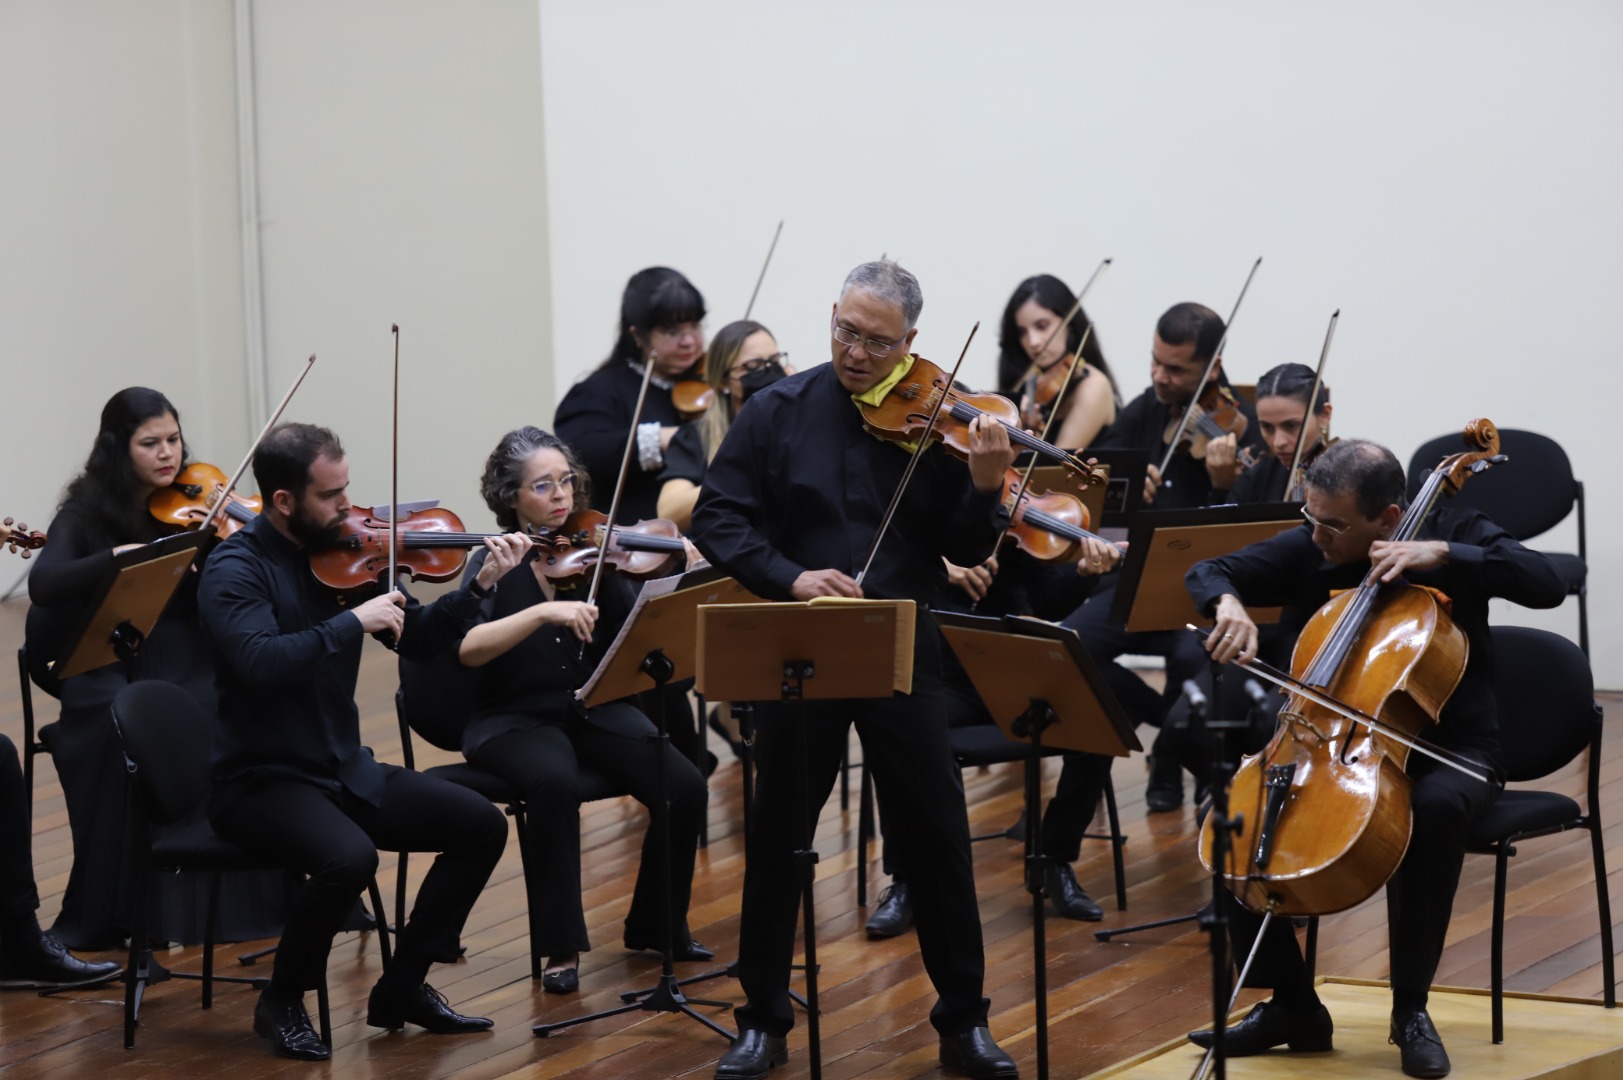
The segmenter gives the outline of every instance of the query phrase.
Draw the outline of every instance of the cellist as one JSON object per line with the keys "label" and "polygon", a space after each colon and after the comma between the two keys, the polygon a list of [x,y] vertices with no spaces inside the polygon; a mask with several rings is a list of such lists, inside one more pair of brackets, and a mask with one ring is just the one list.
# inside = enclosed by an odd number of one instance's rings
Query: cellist
{"label": "cellist", "polygon": [[[1285,618],[1300,625],[1337,590],[1357,585],[1373,567],[1381,583],[1403,581],[1436,589],[1449,597],[1453,622],[1469,639],[1469,656],[1460,683],[1425,738],[1481,765],[1496,781],[1484,784],[1417,753],[1407,758],[1412,787],[1413,825],[1410,846],[1387,887],[1392,998],[1391,1039],[1400,1049],[1403,1072],[1414,1077],[1445,1077],[1451,1065],[1425,1007],[1440,958],[1471,824],[1493,803],[1504,772],[1498,741],[1487,602],[1494,596],[1528,607],[1555,607],[1564,599],[1564,588],[1552,564],[1474,510],[1444,507],[1421,531],[1419,539],[1397,542],[1388,539],[1405,511],[1406,489],[1404,471],[1390,451],[1370,441],[1345,439],[1324,450],[1305,474],[1304,526],[1192,568],[1185,582],[1198,608],[1216,618],[1206,646],[1214,661],[1250,660],[1257,651],[1258,630],[1246,607],[1285,606]],[[1271,985],[1275,993],[1227,1031],[1225,1046],[1230,1055],[1255,1054],[1283,1044],[1300,1051],[1329,1050],[1333,1021],[1318,998],[1288,920],[1270,923],[1248,980],[1251,985]],[[1230,902],[1229,923],[1237,956],[1249,953],[1260,917]],[[1199,1030],[1189,1036],[1197,1045],[1210,1046],[1213,1033]]]}

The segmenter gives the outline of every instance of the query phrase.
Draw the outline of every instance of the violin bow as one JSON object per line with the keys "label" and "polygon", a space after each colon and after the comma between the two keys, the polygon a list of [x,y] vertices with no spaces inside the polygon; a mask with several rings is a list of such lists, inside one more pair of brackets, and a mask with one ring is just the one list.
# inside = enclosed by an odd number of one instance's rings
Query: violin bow
{"label": "violin bow", "polygon": [[784,221],[780,219],[778,223],[753,289],[743,317],[744,321],[749,319],[774,252],[777,243],[783,229]]}
{"label": "violin bow", "polygon": [[[585,602],[590,605],[595,603],[606,562],[604,555],[611,547],[613,534],[625,484],[628,476],[630,459],[637,440],[637,428],[641,417],[657,354],[651,353],[645,362],[645,367],[616,484],[612,498],[602,545]],[[584,655],[585,645],[583,641],[580,654]]]}
{"label": "violin bow", "polygon": [[1217,364],[1221,359],[1225,345],[1235,319],[1262,260],[1259,255],[1250,270],[1232,309],[1216,348],[1208,362],[1200,380],[1160,464],[1159,471],[1163,477],[1178,446],[1182,440],[1196,404],[1203,393]]}
{"label": "violin bow", "polygon": [[233,491],[250,465],[259,445],[277,422],[316,360],[316,355],[312,353],[284,396],[249,447],[246,454],[227,484],[220,493],[214,505],[201,523],[200,530],[204,535],[211,531],[215,522],[226,506],[229,494]]}
{"label": "violin bow", "polygon": [[980,325],[978,320],[972,328],[958,359],[931,411],[927,424],[915,448],[872,542],[862,569],[854,579],[859,588],[871,566],[880,544],[892,520],[901,498],[911,478],[935,428],[942,409],[951,393],[959,370]]}
{"label": "violin bow", "polygon": [[[1291,467],[1288,473],[1284,495],[1287,501],[1291,501],[1291,493],[1298,484],[1298,473],[1304,456],[1305,440],[1302,436],[1316,408],[1317,398],[1323,383],[1323,376],[1340,312],[1338,307],[1330,318],[1315,376],[1308,399]],[[1323,436],[1322,429],[1319,436],[1322,442]]]}
{"label": "violin bow", "polygon": [[391,458],[391,471],[388,590],[394,593],[398,584],[398,516],[399,504],[398,495],[399,425],[399,324],[391,324],[394,350],[392,439]]}
{"label": "violin bow", "polygon": [[[1060,322],[1044,340],[1037,353],[1040,358],[1058,334],[1064,332],[1080,311],[1084,300],[1102,274],[1113,262],[1113,257],[1105,257],[1087,281],[1071,306]],[[1033,381],[1039,372],[1034,361],[1028,379]],[[1077,346],[1077,354],[1079,357],[1086,337]],[[1075,359],[1067,379],[1074,375],[1076,364]],[[1047,441],[1048,428],[1046,426],[1042,440]],[[1052,413],[1058,413],[1058,399]],[[1091,330],[1091,321],[1088,329]]]}

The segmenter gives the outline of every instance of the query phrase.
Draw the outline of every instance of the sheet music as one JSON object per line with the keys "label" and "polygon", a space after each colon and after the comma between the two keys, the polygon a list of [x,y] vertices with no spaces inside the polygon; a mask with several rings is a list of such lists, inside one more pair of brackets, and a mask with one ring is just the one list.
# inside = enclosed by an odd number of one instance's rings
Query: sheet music
{"label": "sheet music", "polygon": [[621,625],[619,631],[590,677],[576,692],[577,699],[585,701],[609,667],[644,609],[652,600],[673,593],[687,576],[686,572],[644,582],[631,610]]}

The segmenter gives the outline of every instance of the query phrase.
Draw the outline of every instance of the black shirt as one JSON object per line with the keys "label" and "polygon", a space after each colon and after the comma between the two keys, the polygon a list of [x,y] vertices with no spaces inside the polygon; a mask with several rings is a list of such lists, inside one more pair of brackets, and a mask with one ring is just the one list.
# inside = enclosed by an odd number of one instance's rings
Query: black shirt
{"label": "black shirt", "polygon": [[1289,468],[1271,453],[1264,453],[1262,457],[1241,474],[1228,496],[1228,501],[1242,505],[1283,502]]}
{"label": "black shirt", "polygon": [[[1441,711],[1438,730],[1422,734],[1433,742],[1457,747],[1467,743],[1492,744],[1498,723],[1492,684],[1492,651],[1488,620],[1490,597],[1499,597],[1527,607],[1557,607],[1565,598],[1565,589],[1551,562],[1544,555],[1527,549],[1478,511],[1445,507],[1421,531],[1419,539],[1442,540],[1449,544],[1449,561],[1438,569],[1411,574],[1406,581],[1439,590],[1452,600],[1452,619],[1469,640],[1469,654],[1462,680]],[[1249,607],[1285,606],[1284,619],[1300,626],[1338,590],[1356,587],[1370,568],[1368,559],[1336,567],[1327,564],[1311,537],[1311,528],[1305,524],[1227,556],[1198,563],[1186,575],[1186,586],[1198,609],[1210,615],[1222,594],[1234,594]]]}
{"label": "black shirt", "polygon": [[[1165,436],[1174,419],[1172,407],[1159,403],[1150,387],[1120,410],[1115,420],[1094,443],[1093,449],[1134,449],[1150,452],[1153,464],[1158,466],[1166,450]],[[1214,493],[1204,462],[1193,457],[1186,451],[1178,451],[1170,460],[1152,508],[1157,510],[1193,508],[1224,500],[1221,493]],[[1236,403],[1249,422],[1239,445],[1254,447],[1257,452],[1267,452],[1260,438],[1254,406],[1240,397]]]}
{"label": "black shirt", "polygon": [[[708,455],[704,442],[702,425],[696,422],[687,424],[674,434],[665,452],[665,468],[660,478],[661,487],[665,482],[675,479],[685,479],[696,485],[702,485],[708,466]],[[723,404],[719,403],[713,407],[721,408]]]}
{"label": "black shirt", "polygon": [[[850,394],[839,383],[832,364],[822,364],[782,380],[752,396],[735,419],[708,470],[694,513],[692,538],[704,555],[764,599],[789,600],[794,580],[806,570],[836,569],[854,577],[861,571],[878,526],[907,466],[910,454],[896,443],[884,442],[866,432]],[[1000,493],[975,491],[965,464],[934,445],[923,454],[862,586],[867,597],[932,601],[947,584],[942,556],[960,565],[974,565],[987,558],[996,535],[992,518]]]}
{"label": "black shirt", "polygon": [[[618,364],[595,371],[569,389],[554,415],[555,433],[575,451],[591,476],[591,507],[605,513],[609,512],[642,382],[641,370],[628,364]],[[656,518],[664,461],[646,470],[634,445],[618,517],[621,524]],[[672,400],[670,391],[650,384],[639,422],[673,426],[684,423]]]}
{"label": "black shirt", "polygon": [[[359,618],[340,606],[334,593],[314,579],[306,550],[287,539],[262,515],[221,545],[211,555],[200,586],[199,600],[218,671],[221,716],[212,758],[215,787],[270,777],[295,779],[334,791],[342,787],[375,805],[381,796],[384,772],[359,740],[359,717],[354,697],[364,633]],[[478,609],[478,600],[466,585],[426,606],[409,601],[399,647],[406,658],[426,660],[459,642]]]}

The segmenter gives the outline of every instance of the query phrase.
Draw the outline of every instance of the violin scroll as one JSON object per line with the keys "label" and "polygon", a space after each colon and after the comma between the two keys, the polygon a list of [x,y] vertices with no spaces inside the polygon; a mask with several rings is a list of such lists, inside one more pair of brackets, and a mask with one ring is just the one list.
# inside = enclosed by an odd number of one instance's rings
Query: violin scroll
{"label": "violin scroll", "polygon": [[25,523],[17,522],[8,516],[0,524],[0,547],[15,553],[19,553],[24,560],[30,558],[32,551],[43,548],[46,542],[46,533],[29,530]]}

